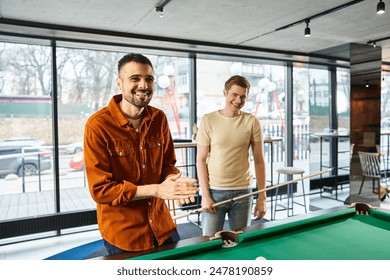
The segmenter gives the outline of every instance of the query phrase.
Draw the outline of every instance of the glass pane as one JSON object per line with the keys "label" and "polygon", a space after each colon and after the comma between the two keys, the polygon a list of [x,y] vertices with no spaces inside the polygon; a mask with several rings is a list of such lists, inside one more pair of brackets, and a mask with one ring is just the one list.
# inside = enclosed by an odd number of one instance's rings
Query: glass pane
{"label": "glass pane", "polygon": [[192,139],[192,128],[190,124],[190,109],[191,105],[190,94],[190,59],[170,56],[155,56],[153,63],[155,71],[155,77],[156,83],[154,96],[151,102],[151,105],[163,110],[167,116],[170,128],[174,142],[187,142],[185,143],[175,144],[177,161],[176,165],[181,171],[184,176],[196,178],[195,159],[195,146],[190,143]]}
{"label": "glass pane", "polygon": [[166,113],[168,120],[173,139],[191,139],[192,135],[192,127],[190,127],[189,113],[190,109],[190,79],[189,81],[190,62],[188,58],[165,56],[156,56],[154,61],[152,60],[155,70],[155,79],[157,83],[154,96],[150,104],[162,110]]}
{"label": "glass pane", "polygon": [[309,113],[310,108],[309,93],[309,72],[308,68],[300,66],[294,66],[293,71],[293,78],[294,76],[293,85],[293,140],[294,138],[293,149],[294,166],[299,166],[308,172],[310,172],[309,164],[310,144],[314,140],[310,134],[310,126],[311,116]]}
{"label": "glass pane", "polygon": [[[337,68],[337,93],[336,99],[338,127],[338,132],[341,133],[349,134],[350,126],[350,73],[349,69],[345,69]],[[338,175],[349,175],[349,168],[350,164],[351,152],[353,148],[350,144],[349,137],[343,137],[339,138],[338,147],[338,164],[339,170]]]}
{"label": "glass pane", "polygon": [[[305,175],[309,175],[310,171],[310,146],[312,138],[310,134],[310,105],[309,92],[310,94],[309,85],[309,72],[308,68],[302,65],[295,65],[293,69],[293,98],[292,102],[293,110],[293,126],[292,130],[293,134],[293,166],[305,170]],[[298,207],[293,210],[303,213],[310,209],[306,206],[306,202],[310,200],[310,196],[302,196],[310,193],[310,180],[305,180],[305,182],[299,182],[296,186],[296,192],[294,200],[301,205],[306,207]],[[286,179],[297,179],[297,176]],[[298,187],[301,185],[302,183],[302,187]]]}
{"label": "glass pane", "polygon": [[309,88],[309,103],[310,121],[311,143],[310,148],[311,152],[310,157],[310,165],[311,173],[314,173],[324,169],[324,166],[329,166],[329,154],[330,150],[329,139],[327,140],[323,138],[322,145],[322,154],[320,150],[321,140],[317,133],[330,132],[330,119],[329,115],[330,109],[329,76],[327,70],[317,69],[309,69],[307,73]]}
{"label": "glass pane", "polygon": [[390,188],[390,184],[388,181],[389,172],[390,154],[390,104],[389,106],[390,100],[390,72],[382,72],[381,89],[381,134],[380,147],[380,151],[383,155],[382,160],[382,167],[385,172],[384,176],[385,178],[384,182],[389,190]]}
{"label": "glass pane", "polygon": [[83,142],[84,132],[84,126],[89,116],[98,110],[107,105],[112,95],[116,94],[116,87],[115,82],[117,61],[122,55],[118,53],[80,49],[61,48],[57,48],[58,113],[59,147],[60,197],[60,206],[61,212],[89,209],[94,208],[95,204],[90,195],[84,170]]}
{"label": "glass pane", "polygon": [[[3,220],[35,216],[54,212],[52,145],[51,59],[51,49],[45,46],[7,43],[0,43],[0,116],[1,122],[0,139],[0,202],[0,219]],[[39,199],[45,193],[47,198],[46,207],[38,206]]]}

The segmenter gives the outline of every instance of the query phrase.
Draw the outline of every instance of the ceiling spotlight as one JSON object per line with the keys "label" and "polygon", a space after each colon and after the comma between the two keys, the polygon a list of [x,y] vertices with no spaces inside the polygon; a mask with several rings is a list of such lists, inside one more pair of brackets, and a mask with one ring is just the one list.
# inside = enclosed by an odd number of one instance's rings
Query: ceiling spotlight
{"label": "ceiling spotlight", "polygon": [[306,37],[310,37],[311,35],[311,31],[309,27],[309,25],[310,19],[308,19],[304,22],[306,22],[306,27],[304,31],[304,36]]}
{"label": "ceiling spotlight", "polygon": [[376,42],[377,41],[373,41],[371,40],[367,42],[367,45],[371,46],[375,48],[377,47]]}
{"label": "ceiling spotlight", "polygon": [[163,7],[159,6],[156,7],[156,13],[157,11],[160,15],[160,17],[163,17],[164,15],[163,11]]}
{"label": "ceiling spotlight", "polygon": [[156,10],[156,12],[158,12],[161,18],[162,16],[163,18],[164,14],[163,10],[166,5],[170,2],[172,1],[170,0],[160,0],[158,4],[155,6]]}
{"label": "ceiling spotlight", "polygon": [[365,81],[365,87],[368,88],[369,86],[369,85],[368,81]]}
{"label": "ceiling spotlight", "polygon": [[385,3],[381,0],[380,0],[378,4],[377,5],[377,14],[384,14],[385,12]]}

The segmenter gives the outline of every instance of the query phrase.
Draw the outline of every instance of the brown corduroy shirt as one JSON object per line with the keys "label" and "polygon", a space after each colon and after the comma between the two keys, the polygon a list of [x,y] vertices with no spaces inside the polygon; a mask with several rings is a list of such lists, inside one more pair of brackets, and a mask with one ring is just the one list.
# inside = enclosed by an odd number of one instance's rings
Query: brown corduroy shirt
{"label": "brown corduroy shirt", "polygon": [[138,185],[159,184],[170,174],[176,174],[180,171],[175,167],[176,159],[174,146],[165,114],[160,110],[151,106],[146,107],[141,125],[137,130],[129,125],[118,104],[122,99],[122,95],[116,95],[111,100],[108,106],[93,114],[86,123],[84,141],[84,153],[85,165],[90,192],[97,205],[97,217],[100,231],[103,238],[110,243],[127,251],[139,251],[154,248],[154,237],[161,244],[172,234],[176,226],[172,219],[168,208],[163,199],[157,198],[150,198],[132,201]]}

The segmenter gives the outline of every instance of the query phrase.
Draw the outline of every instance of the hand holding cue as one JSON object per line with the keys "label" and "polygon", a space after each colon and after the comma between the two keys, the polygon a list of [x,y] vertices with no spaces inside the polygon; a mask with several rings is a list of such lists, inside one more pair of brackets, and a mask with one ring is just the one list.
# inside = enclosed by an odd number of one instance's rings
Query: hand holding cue
{"label": "hand holding cue", "polygon": [[[293,183],[312,177],[320,175],[327,172],[329,172],[334,168],[330,168],[330,169],[320,171],[316,173],[311,174],[292,180],[276,185],[260,190],[236,197],[213,204],[212,207],[217,207],[221,205],[225,204],[250,196],[254,195],[274,189]],[[199,208],[192,211],[190,211],[184,214],[173,216],[172,219],[175,220],[191,215],[196,214],[203,211],[203,208]]]}

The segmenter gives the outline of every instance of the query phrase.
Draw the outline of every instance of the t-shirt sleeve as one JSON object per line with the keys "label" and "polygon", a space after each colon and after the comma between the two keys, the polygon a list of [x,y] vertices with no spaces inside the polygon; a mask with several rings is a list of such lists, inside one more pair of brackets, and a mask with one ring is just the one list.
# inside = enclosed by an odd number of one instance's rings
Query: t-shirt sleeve
{"label": "t-shirt sleeve", "polygon": [[263,136],[262,127],[260,121],[255,117],[253,117],[253,130],[251,142],[253,143],[263,141]]}
{"label": "t-shirt sleeve", "polygon": [[196,139],[196,141],[197,145],[206,146],[210,146],[210,129],[208,125],[207,118],[203,117],[201,120],[197,134]]}

